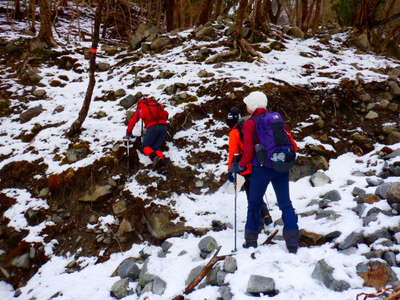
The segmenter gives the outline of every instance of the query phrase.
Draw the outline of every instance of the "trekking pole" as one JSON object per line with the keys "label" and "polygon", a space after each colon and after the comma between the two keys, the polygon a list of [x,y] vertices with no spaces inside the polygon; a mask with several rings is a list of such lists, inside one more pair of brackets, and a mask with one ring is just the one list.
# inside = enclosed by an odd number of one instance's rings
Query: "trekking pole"
{"label": "trekking pole", "polygon": [[[235,171],[234,176],[234,250],[231,252],[236,252],[237,250],[237,174]],[[239,155],[237,152],[234,156],[233,161],[237,163],[239,159]]]}
{"label": "trekking pole", "polygon": [[126,140],[127,156],[127,169],[129,174],[130,166],[130,148],[129,150],[130,146],[129,148],[130,144],[130,141],[129,136]]}

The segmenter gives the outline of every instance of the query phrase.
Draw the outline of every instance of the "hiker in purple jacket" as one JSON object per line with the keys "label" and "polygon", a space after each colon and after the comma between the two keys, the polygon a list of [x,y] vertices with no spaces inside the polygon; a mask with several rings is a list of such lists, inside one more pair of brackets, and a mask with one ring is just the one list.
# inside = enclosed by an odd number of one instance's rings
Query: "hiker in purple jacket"
{"label": "hiker in purple jacket", "polygon": [[[243,99],[251,116],[243,125],[244,147],[243,155],[239,163],[232,167],[234,172],[240,172],[244,170],[247,164],[251,162],[253,166],[253,170],[250,180],[250,195],[248,203],[247,219],[245,227],[245,248],[252,247],[257,247],[258,230],[260,219],[259,217],[262,201],[268,185],[271,181],[275,192],[279,207],[282,212],[282,218],[284,225],[283,234],[289,253],[296,253],[298,246],[299,232],[297,223],[298,219],[291,202],[289,194],[289,172],[288,168],[294,163],[295,153],[297,146],[291,134],[289,129],[282,120],[281,132],[286,136],[287,145],[294,156],[290,158],[289,166],[283,164],[283,168],[278,171],[272,161],[267,161],[260,163],[258,154],[255,148],[266,141],[261,141],[256,127],[260,125],[259,120],[264,117],[281,118],[278,113],[269,112],[266,108],[268,100],[265,94],[261,92],[253,92]],[[266,139],[263,135],[262,139]]]}

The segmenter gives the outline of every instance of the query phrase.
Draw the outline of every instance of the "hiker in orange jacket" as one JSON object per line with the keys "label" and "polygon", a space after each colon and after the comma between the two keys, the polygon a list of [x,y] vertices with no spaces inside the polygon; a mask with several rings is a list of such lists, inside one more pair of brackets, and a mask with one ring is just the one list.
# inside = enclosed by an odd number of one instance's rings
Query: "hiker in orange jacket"
{"label": "hiker in orange jacket", "polygon": [[[243,147],[242,126],[246,118],[240,118],[240,112],[238,108],[234,107],[233,106],[227,116],[226,123],[231,129],[229,133],[228,150],[228,180],[233,183],[234,181],[234,176],[231,170],[233,162],[234,157],[237,153],[241,156],[243,153]],[[253,164],[249,163],[244,171],[240,174],[245,178],[245,182],[244,187],[246,194],[248,200],[249,198],[249,183],[250,175],[252,171],[252,165]],[[262,205],[261,215],[264,225],[268,225],[272,223],[272,219],[269,213],[268,208],[264,201]]]}

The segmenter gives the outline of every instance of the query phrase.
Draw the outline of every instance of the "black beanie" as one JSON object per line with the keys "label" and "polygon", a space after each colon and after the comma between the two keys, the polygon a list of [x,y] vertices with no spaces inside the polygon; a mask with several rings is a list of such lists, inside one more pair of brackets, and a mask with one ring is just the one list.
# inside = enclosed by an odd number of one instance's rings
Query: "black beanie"
{"label": "black beanie", "polygon": [[239,120],[241,116],[240,115],[240,110],[236,107],[232,107],[229,112],[227,116],[226,122],[229,127],[232,128],[236,125]]}

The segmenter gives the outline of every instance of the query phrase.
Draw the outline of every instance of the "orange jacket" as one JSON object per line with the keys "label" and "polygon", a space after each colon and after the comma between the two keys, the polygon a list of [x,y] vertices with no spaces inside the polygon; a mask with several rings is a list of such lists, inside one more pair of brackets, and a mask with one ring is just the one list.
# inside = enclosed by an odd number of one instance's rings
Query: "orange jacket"
{"label": "orange jacket", "polygon": [[[243,154],[243,140],[242,142],[241,137],[240,130],[234,126],[229,133],[228,154],[228,169],[229,171],[232,167],[233,159],[235,154],[238,153],[241,155]],[[252,169],[252,165],[251,163],[246,166],[246,170],[241,173],[241,175],[247,175],[251,173]]]}

